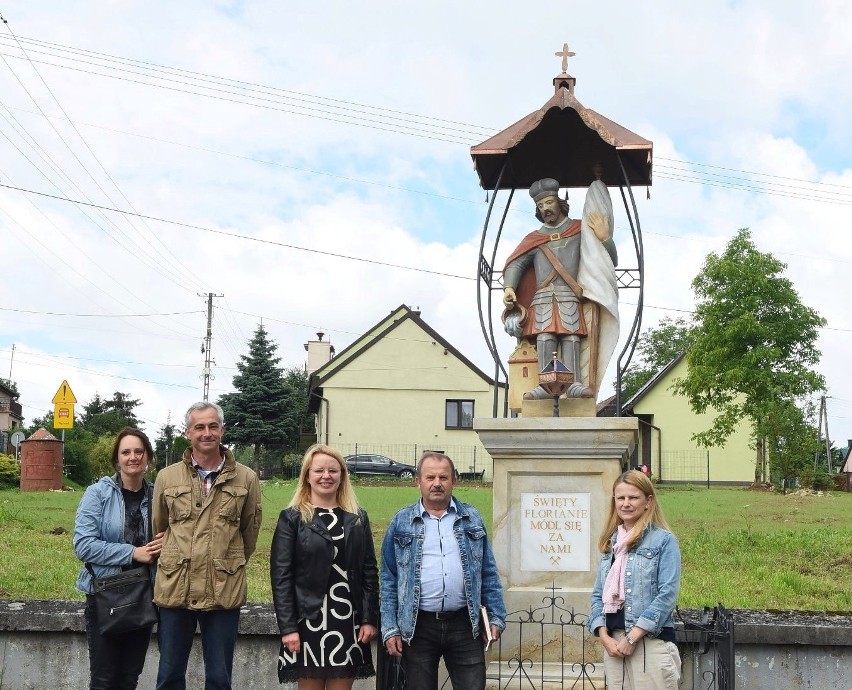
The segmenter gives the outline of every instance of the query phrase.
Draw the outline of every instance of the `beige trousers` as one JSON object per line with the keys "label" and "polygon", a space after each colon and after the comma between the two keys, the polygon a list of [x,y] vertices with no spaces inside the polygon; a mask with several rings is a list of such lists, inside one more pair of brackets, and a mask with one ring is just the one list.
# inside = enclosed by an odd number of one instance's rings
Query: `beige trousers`
{"label": "beige trousers", "polygon": [[[604,671],[607,690],[677,690],[681,674],[681,661],[677,647],[674,643],[646,636],[637,642],[632,655],[624,658],[610,657],[605,651],[604,662]],[[624,630],[613,631],[613,637],[620,639],[625,636]]]}

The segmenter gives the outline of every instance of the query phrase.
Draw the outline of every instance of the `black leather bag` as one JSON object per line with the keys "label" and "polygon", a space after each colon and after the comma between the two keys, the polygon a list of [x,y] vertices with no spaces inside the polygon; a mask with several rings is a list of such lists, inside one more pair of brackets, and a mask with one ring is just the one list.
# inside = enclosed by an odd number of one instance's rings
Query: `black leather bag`
{"label": "black leather bag", "polygon": [[158,611],[153,601],[153,590],[147,565],[123,571],[115,575],[95,578],[91,566],[88,562],[86,566],[93,578],[95,608],[99,631],[103,635],[112,635],[132,631],[151,626],[158,621]]}

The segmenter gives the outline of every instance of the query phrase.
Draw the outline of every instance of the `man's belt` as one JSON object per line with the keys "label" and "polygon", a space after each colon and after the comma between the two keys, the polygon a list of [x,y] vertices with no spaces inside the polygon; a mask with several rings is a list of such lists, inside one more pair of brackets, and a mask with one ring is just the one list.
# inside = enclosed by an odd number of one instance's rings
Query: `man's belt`
{"label": "man's belt", "polygon": [[467,617],[468,613],[466,607],[455,611],[439,611],[435,612],[422,610],[419,610],[419,616],[425,617],[429,619],[434,619],[440,621],[448,621],[463,616]]}

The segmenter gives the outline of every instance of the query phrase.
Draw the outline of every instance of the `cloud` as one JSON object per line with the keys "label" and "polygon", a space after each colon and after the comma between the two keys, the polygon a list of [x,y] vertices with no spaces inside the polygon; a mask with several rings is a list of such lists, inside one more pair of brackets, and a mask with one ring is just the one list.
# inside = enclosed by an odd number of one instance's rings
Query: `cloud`
{"label": "cloud", "polygon": [[[345,3],[174,3],[152,12],[147,2],[91,3],[84,8],[49,0],[33,0],[5,16],[16,35],[55,45],[25,45],[62,109],[7,36],[0,40],[0,50],[24,87],[1,62],[0,182],[183,223],[135,219],[0,188],[0,227],[5,259],[0,281],[8,311],[0,312],[0,362],[11,359],[28,420],[44,412],[61,379],[68,379],[81,401],[120,390],[143,400],[146,427],[151,433],[200,395],[208,293],[214,293],[214,396],[229,389],[236,361],[261,318],[287,367],[304,363],[303,344],[319,330],[329,333],[338,351],[401,303],[421,307],[422,317],[485,371],[492,372],[476,313],[475,269],[486,205],[470,163],[469,146],[541,106],[550,95],[564,40],[577,54],[569,63],[581,102],[655,142],[655,178],[650,200],[634,189],[644,235],[646,270],[645,325],[692,308],[691,282],[709,251],[721,251],[739,227],[751,227],[759,247],[785,261],[803,300],[828,318],[822,367],[833,392],[848,389],[849,324],[840,283],[852,258],[843,223],[850,179],[848,94],[841,89],[852,48],[846,38],[852,14],[843,2],[708,3],[698,11],[679,2],[571,4],[570,15],[555,12],[552,3],[373,3],[371,17]],[[508,217],[496,263],[535,225],[529,200],[519,192]],[[635,265],[627,220],[620,210],[615,233],[623,266]],[[831,433],[852,437],[852,417],[840,402]],[[630,321],[636,295],[622,292],[622,321]],[[57,49],[55,43],[117,57],[113,60]],[[52,120],[74,155],[39,113],[27,90]],[[282,243],[367,260],[359,261],[289,248]],[[582,208],[582,191],[570,192],[575,214]],[[63,109],[85,138],[91,153],[64,118]],[[44,150],[28,146],[25,130]],[[102,318],[48,314],[105,314]]]}

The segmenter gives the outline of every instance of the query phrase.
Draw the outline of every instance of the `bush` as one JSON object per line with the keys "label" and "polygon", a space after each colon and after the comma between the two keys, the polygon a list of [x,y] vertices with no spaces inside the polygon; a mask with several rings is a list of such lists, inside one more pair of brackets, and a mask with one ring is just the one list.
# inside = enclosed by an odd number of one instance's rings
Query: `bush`
{"label": "bush", "polygon": [[20,467],[17,462],[14,455],[0,454],[0,488],[18,488],[20,481]]}
{"label": "bush", "polygon": [[295,453],[288,453],[283,457],[281,465],[283,479],[297,479],[300,473],[303,455]]}
{"label": "bush", "polygon": [[811,467],[807,467],[800,472],[799,476],[801,487],[820,491],[831,490],[834,486],[832,475],[823,468],[815,470]]}

